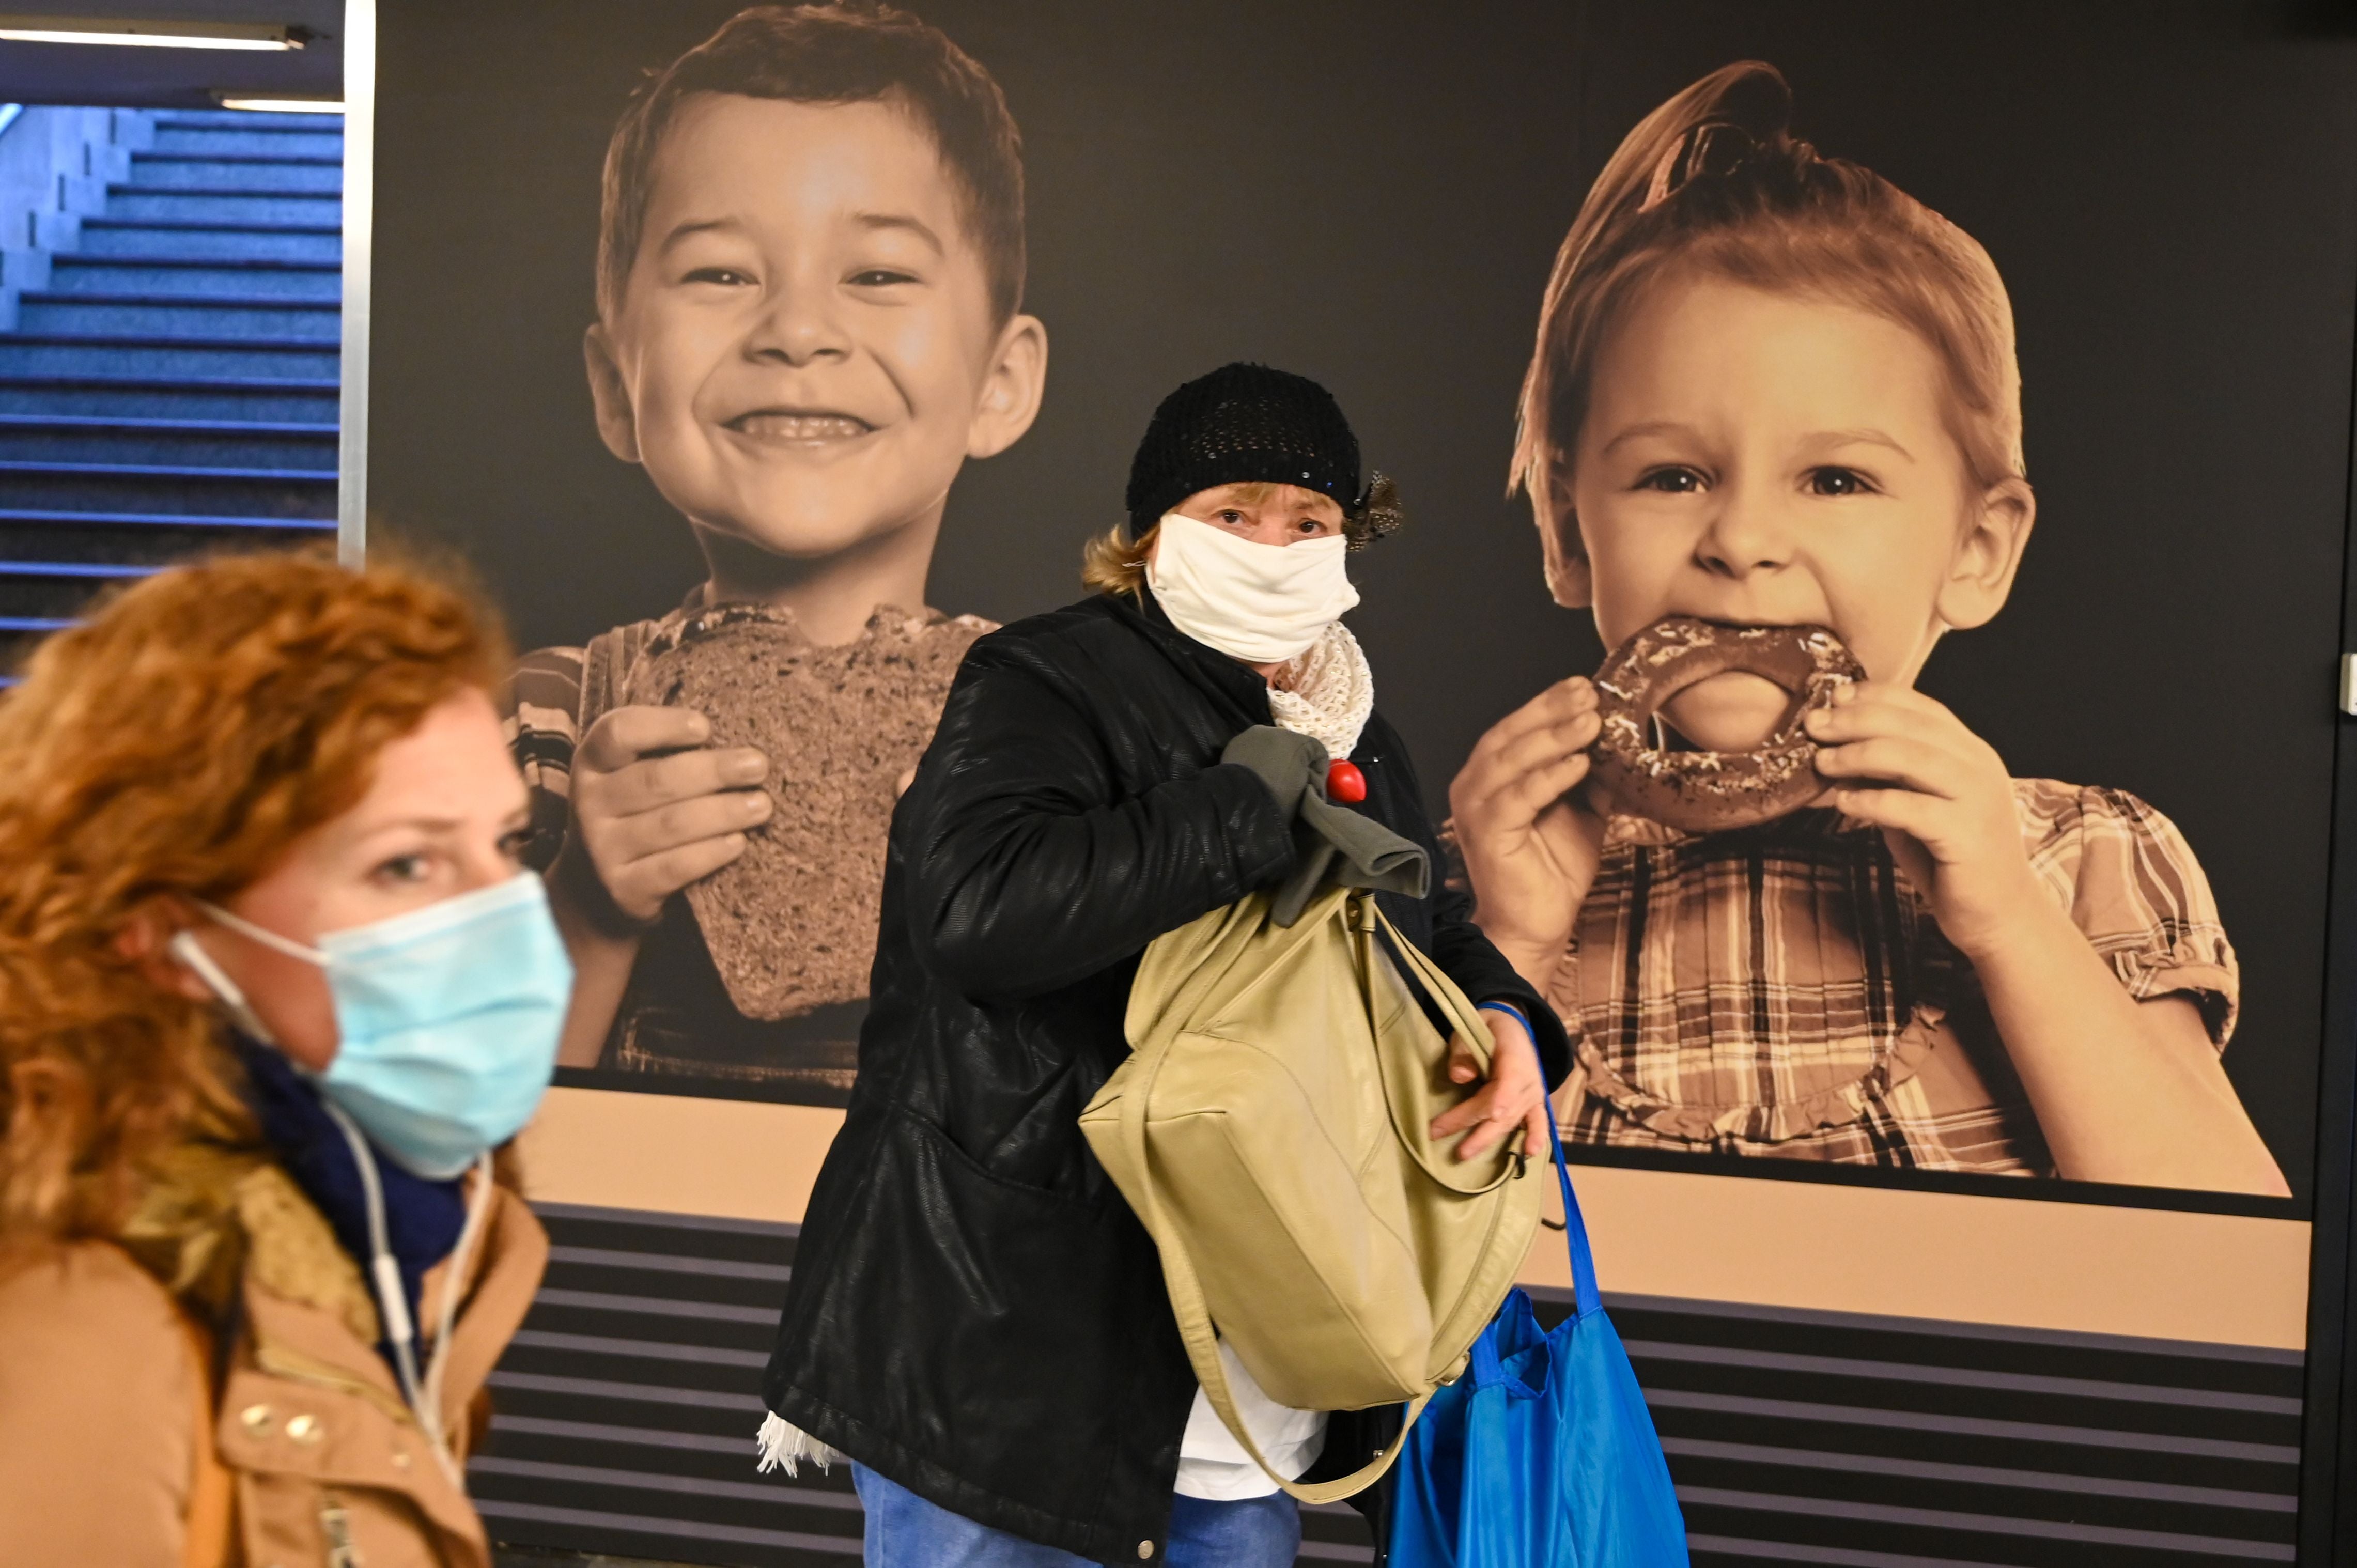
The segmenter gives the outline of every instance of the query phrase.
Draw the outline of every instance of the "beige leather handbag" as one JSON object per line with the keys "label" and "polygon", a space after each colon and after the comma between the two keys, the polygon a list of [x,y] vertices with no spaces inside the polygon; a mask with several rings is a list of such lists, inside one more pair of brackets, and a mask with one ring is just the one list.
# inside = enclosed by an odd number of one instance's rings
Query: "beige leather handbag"
{"label": "beige leather handbag", "polygon": [[[1337,1412],[1409,1401],[1411,1425],[1431,1391],[1461,1371],[1467,1351],[1510,1290],[1539,1219],[1544,1187],[1505,1146],[1469,1162],[1426,1132],[1432,1119],[1475,1090],[1447,1079],[1447,1047],[1376,939],[1389,928],[1370,893],[1337,887],[1317,896],[1288,929],[1273,923],[1268,897],[1255,894],[1157,939],[1146,951],[1132,990],[1125,1027],[1134,1052],[1082,1113],[1082,1133],[1158,1246],[1169,1294],[1194,1369],[1212,1405],[1243,1449],[1269,1469],[1233,1408],[1217,1347],[1222,1337],[1271,1399],[1297,1409]],[[1393,931],[1389,944],[1487,1066],[1491,1036],[1475,1007],[1438,968]],[[1302,1501],[1346,1498],[1381,1477],[1401,1448],[1400,1442],[1351,1477],[1310,1486],[1271,1476]]]}

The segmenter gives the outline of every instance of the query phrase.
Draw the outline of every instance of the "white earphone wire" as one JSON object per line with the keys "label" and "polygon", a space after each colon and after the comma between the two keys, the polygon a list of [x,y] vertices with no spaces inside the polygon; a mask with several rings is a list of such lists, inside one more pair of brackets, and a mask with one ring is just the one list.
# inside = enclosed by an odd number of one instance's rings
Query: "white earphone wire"
{"label": "white earphone wire", "polygon": [[379,1305],[403,1393],[437,1460],[454,1484],[463,1487],[463,1479],[443,1433],[438,1408],[428,1402],[417,1369],[415,1336],[396,1261],[391,1253],[382,1185],[373,1153],[358,1127],[339,1106],[323,1098],[320,1103],[340,1129],[351,1149],[362,1181],[371,1255],[367,1272]]}

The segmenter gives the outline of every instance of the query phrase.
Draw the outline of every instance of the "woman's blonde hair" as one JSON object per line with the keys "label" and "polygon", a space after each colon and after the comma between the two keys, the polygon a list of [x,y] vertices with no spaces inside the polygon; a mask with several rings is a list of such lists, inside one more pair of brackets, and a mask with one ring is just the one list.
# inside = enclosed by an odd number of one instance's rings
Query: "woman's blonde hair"
{"label": "woman's blonde hair", "polygon": [[1159,524],[1132,538],[1125,525],[1117,525],[1104,533],[1092,536],[1084,542],[1081,577],[1085,586],[1098,593],[1141,596],[1146,585],[1146,567]]}
{"label": "woman's blonde hair", "polygon": [[1510,488],[1528,491],[1541,532],[1574,554],[1579,544],[1556,532],[1577,526],[1564,503],[1598,355],[1609,327],[1633,308],[1642,290],[1667,277],[1699,274],[1775,292],[1818,297],[1864,309],[1918,333],[1945,369],[1951,428],[1976,483],[1985,488],[2024,478],[2020,386],[2010,305],[1994,262],[1973,238],[1869,169],[1820,155],[1788,133],[1792,101],[1781,72],[1752,60],[1721,68],[1661,104],[1629,134],[1602,170],[1561,246],[1546,291],[1521,401]]}
{"label": "woman's blonde hair", "polygon": [[198,1123],[245,1128],[233,1064],[212,1012],[145,979],[130,931],[182,924],[188,899],[220,900],[264,875],[300,835],[346,811],[367,791],[379,752],[461,689],[495,690],[510,660],[502,631],[470,596],[417,569],[381,566],[352,573],[321,559],[282,554],[225,559],[167,571],[139,583],[35,650],[22,683],[0,703],[0,1241],[16,1244],[114,1235],[152,1158]]}

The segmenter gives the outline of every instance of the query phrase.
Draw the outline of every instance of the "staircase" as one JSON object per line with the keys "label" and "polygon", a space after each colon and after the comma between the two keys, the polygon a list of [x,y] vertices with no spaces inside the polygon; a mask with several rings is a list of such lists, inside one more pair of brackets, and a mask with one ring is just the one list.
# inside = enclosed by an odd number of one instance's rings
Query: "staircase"
{"label": "staircase", "polygon": [[306,542],[333,535],[337,506],[342,135],[341,117],[249,113],[155,111],[153,145],[131,154],[129,178],[109,183],[102,212],[81,219],[79,243],[54,255],[48,286],[22,294],[16,330],[0,333],[0,681],[16,670],[38,637],[70,622],[98,590],[196,553]]}

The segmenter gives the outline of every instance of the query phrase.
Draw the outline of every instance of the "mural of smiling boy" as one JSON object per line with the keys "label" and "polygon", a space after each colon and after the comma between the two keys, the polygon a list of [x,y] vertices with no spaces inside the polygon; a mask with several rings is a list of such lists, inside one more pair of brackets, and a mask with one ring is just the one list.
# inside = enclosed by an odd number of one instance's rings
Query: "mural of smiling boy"
{"label": "mural of smiling boy", "polygon": [[958,660],[988,623],[926,607],[925,584],[949,489],[966,459],[1002,452],[1029,428],[1044,391],[1046,330],[1019,309],[1025,270],[1022,165],[1017,130],[990,75],[932,27],[882,4],[848,2],[744,10],[639,89],[615,130],[605,164],[596,320],[584,343],[598,430],[613,456],[640,467],[697,538],[710,574],[670,613],[525,658],[517,671],[512,741],[535,795],[533,863],[544,868],[579,976],[562,1059],[566,1065],[694,1075],[714,1090],[840,1103],[850,1088],[876,932],[887,825],[895,798],[931,736]]}

